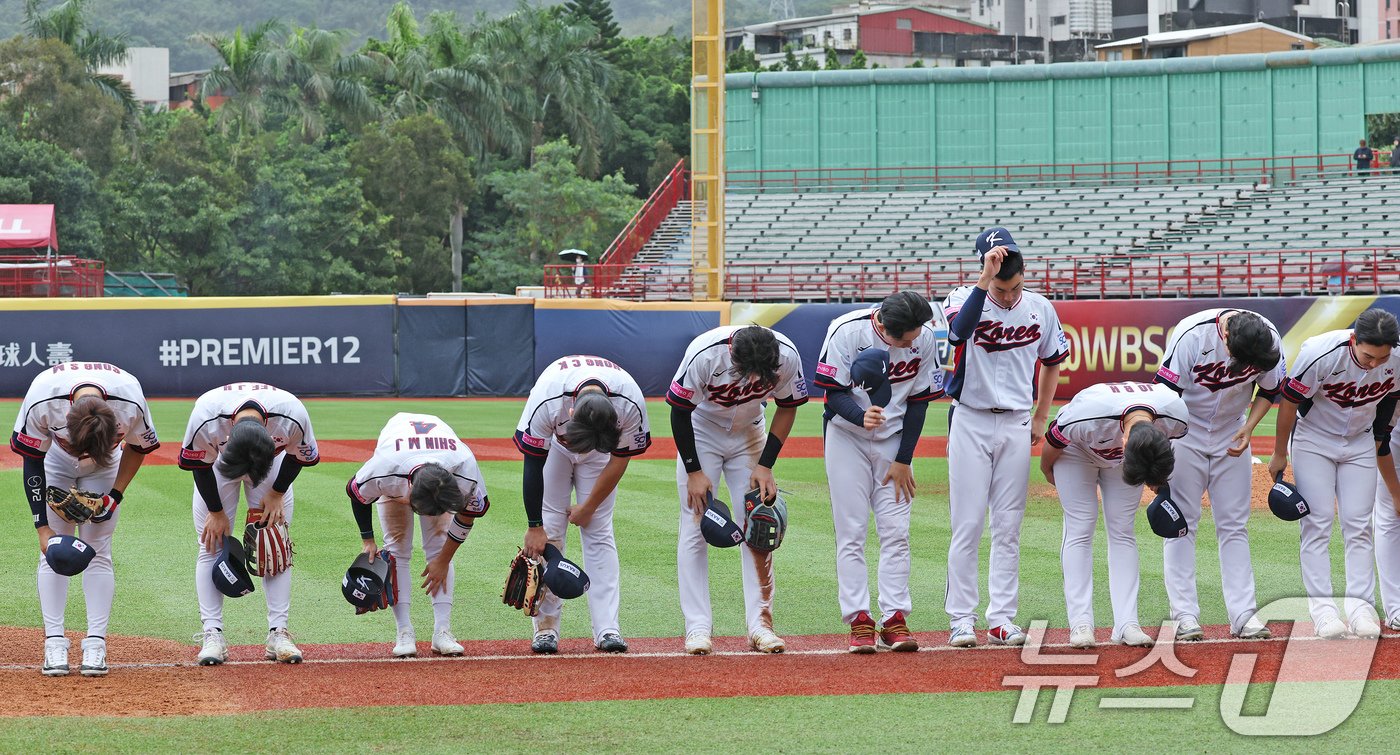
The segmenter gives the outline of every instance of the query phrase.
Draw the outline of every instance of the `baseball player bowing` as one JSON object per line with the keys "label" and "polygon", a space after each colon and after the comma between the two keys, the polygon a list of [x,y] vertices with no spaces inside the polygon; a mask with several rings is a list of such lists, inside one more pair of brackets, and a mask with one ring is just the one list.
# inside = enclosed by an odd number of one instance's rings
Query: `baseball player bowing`
{"label": "baseball player bowing", "polygon": [[463,440],[439,417],[425,414],[397,413],[382,428],[373,456],[349,481],[346,488],[364,548],[372,563],[377,550],[369,504],[376,503],[384,536],[384,548],[393,554],[399,593],[392,607],[397,629],[393,655],[408,658],[417,654],[416,636],[410,616],[411,594],[410,568],[414,531],[413,516],[418,515],[423,552],[427,562],[421,585],[432,601],[434,620],[431,648],[438,655],[457,656],[465,651],[451,630],[451,611],[454,603],[455,571],[452,558],[469,535],[476,518],[485,514],[490,505],[476,458]]}
{"label": "baseball player bowing", "polygon": [[[84,676],[104,676],[108,671],[105,639],[114,593],[111,543],[124,493],[146,457],[160,445],[139,381],[112,364],[71,362],[57,365],[37,375],[26,393],[12,433],[11,450],[23,457],[23,485],[39,540],[37,587],[46,636],[42,673],[50,677],[69,674],[69,641],[64,634],[69,577],[54,572],[43,555],[54,535],[79,535],[95,553],[82,578],[87,614],[87,636],[82,642],[83,656],[80,671]],[[67,514],[47,510],[51,488],[60,495],[74,490],[89,491],[101,497],[96,509]]]}
{"label": "baseball player bowing", "polygon": [[1139,557],[1133,528],[1144,484],[1156,489],[1167,482],[1172,473],[1174,456],[1170,440],[1186,435],[1190,416],[1186,403],[1174,392],[1162,386],[1127,382],[1100,384],[1082,390],[1062,408],[1047,430],[1047,446],[1041,454],[1041,469],[1048,482],[1056,487],[1064,514],[1061,556],[1071,645],[1077,648],[1094,647],[1093,578],[1093,539],[1101,497],[1108,548],[1109,583],[1114,622],[1111,640],[1133,646],[1149,646],[1154,642],[1138,625]]}
{"label": "baseball player bowing", "polygon": [[[938,340],[929,324],[935,313],[927,300],[915,291],[902,291],[887,298],[878,306],[841,315],[830,323],[817,365],[815,383],[826,390],[823,439],[835,530],[838,597],[843,621],[851,626],[849,649],[851,653],[874,653],[877,647],[899,651],[918,649],[905,620],[913,608],[909,590],[910,564],[909,537],[911,509],[916,487],[911,465],[915,447],[923,428],[928,402],[942,396],[942,372],[938,362]],[[878,568],[879,606],[882,619],[878,633],[870,612],[869,580],[865,560],[868,523],[873,511],[880,548]],[[867,363],[874,363],[874,384],[859,385]]]}
{"label": "baseball player bowing", "polygon": [[[284,536],[293,514],[293,482],[302,469],[320,461],[308,413],[301,401],[288,392],[269,385],[251,382],[230,384],[210,390],[197,399],[184,436],[179,464],[194,475],[193,518],[199,545],[195,573],[204,640],[197,661],[202,665],[222,664],[228,657],[222,615],[224,597],[212,580],[212,568],[237,517],[241,493],[247,496],[248,524],[256,524],[259,537],[276,533]],[[291,543],[287,537],[279,537],[278,571],[265,561],[261,573],[269,626],[265,658],[287,663],[301,663],[302,654],[287,631],[291,591]]]}
{"label": "baseball player bowing", "polygon": [[1375,550],[1381,597],[1385,612],[1384,628],[1400,632],[1400,425],[1393,429],[1387,442],[1382,443],[1378,451],[1378,487],[1373,519]]}
{"label": "baseball player bowing", "polygon": [[1280,339],[1274,325],[1256,313],[1237,309],[1210,309],[1185,318],[1172,330],[1156,380],[1182,396],[1190,414],[1189,433],[1173,443],[1176,461],[1170,483],[1172,499],[1187,521],[1188,535],[1164,540],[1164,576],[1172,617],[1177,623],[1176,640],[1202,640],[1195,566],[1195,539],[1205,493],[1209,492],[1218,543],[1222,585],[1231,634],[1250,640],[1270,637],[1268,628],[1254,616],[1256,609],[1255,586],[1246,527],[1250,511],[1252,483],[1251,435],[1276,399],[1286,372]]}
{"label": "baseball player bowing", "polygon": [[[1377,638],[1380,630],[1373,602],[1376,587],[1371,519],[1376,499],[1378,449],[1387,436],[1399,386],[1400,355],[1392,351],[1400,340],[1400,329],[1393,314],[1374,308],[1357,317],[1353,329],[1327,332],[1305,340],[1285,382],[1277,422],[1276,449],[1269,466],[1270,475],[1283,474],[1292,455],[1295,482],[1311,513],[1299,520],[1302,577],[1317,635],[1330,639],[1344,637],[1349,629],[1360,637]],[[1345,547],[1346,598],[1340,615],[1333,594],[1329,551],[1333,518],[1339,518]]]}
{"label": "baseball player bowing", "polygon": [[945,386],[954,403],[949,415],[948,453],[951,527],[945,606],[951,625],[950,644],[960,647],[976,646],[975,623],[979,599],[979,546],[990,512],[991,546],[988,568],[987,638],[994,644],[1021,645],[1026,636],[1014,622],[1018,609],[1020,532],[1026,505],[1032,445],[1043,437],[1062,362],[1069,356],[1069,345],[1054,307],[1043,296],[1024,289],[1024,262],[1020,251],[1005,228],[990,228],[978,236],[975,247],[983,267],[976,285],[955,289],[943,303],[957,359]]}
{"label": "baseball player bowing", "polygon": [[[523,496],[528,525],[523,549],[528,557],[537,558],[548,542],[566,554],[568,523],[579,526],[583,558],[591,583],[587,596],[596,648],[606,652],[626,653],[627,645],[621,636],[618,617],[620,569],[612,522],[617,486],[632,457],[644,453],[651,443],[644,396],[633,378],[615,363],[596,356],[576,355],[558,358],[546,368],[533,387],[513,440],[524,456]],[[547,591],[534,618],[533,653],[556,653],[563,600]]]}
{"label": "baseball player bowing", "polygon": [[[766,501],[777,495],[772,469],[789,434],[798,408],[809,400],[797,350],[786,337],[760,325],[742,327],[723,326],[701,334],[690,343],[667,394],[673,433],[678,452],[677,480],[681,505],[678,550],[678,573],[681,607],[684,615],[686,652],[698,656],[711,652],[712,615],[709,594],[708,550],[699,523],[711,493],[723,477],[729,489],[735,521],[742,530],[747,519],[742,502],[747,491],[758,489]],[[739,545],[749,646],[758,652],[777,653],[785,650],[785,642],[772,629],[774,578],[771,552],[755,551],[746,543]],[[771,430],[765,427],[764,402],[772,396],[777,406]]]}

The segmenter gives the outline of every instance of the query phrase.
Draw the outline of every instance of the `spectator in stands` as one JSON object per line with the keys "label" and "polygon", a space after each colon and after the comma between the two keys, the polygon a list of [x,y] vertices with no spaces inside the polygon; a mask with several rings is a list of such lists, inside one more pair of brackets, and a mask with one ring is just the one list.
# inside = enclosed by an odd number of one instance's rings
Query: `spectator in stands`
{"label": "spectator in stands", "polygon": [[1366,140],[1362,138],[1358,147],[1353,154],[1353,158],[1356,164],[1356,168],[1358,175],[1366,173],[1370,171],[1371,163],[1374,157],[1374,152],[1367,144]]}
{"label": "spectator in stands", "polygon": [[1396,136],[1392,145],[1389,157],[1389,166],[1393,172],[1400,172],[1400,136]]}

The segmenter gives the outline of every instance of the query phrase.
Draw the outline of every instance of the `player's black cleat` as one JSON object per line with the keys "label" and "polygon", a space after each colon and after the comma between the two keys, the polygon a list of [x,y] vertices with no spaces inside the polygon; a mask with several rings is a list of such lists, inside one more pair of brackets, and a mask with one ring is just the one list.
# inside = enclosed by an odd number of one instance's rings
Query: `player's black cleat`
{"label": "player's black cleat", "polygon": [[557,636],[550,632],[539,632],[535,636],[532,642],[531,647],[532,652],[539,654],[556,654],[558,651],[558,643]]}
{"label": "player's black cleat", "polygon": [[603,652],[610,653],[626,653],[628,650],[628,644],[616,633],[607,633],[603,637],[597,644],[597,649]]}

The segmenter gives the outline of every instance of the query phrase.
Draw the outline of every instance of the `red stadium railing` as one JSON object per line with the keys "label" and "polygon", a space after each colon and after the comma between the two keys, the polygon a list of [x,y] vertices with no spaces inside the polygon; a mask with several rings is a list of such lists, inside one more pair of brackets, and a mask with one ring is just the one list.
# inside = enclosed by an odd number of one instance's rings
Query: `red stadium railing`
{"label": "red stadium railing", "polygon": [[[1146,298],[1252,296],[1307,294],[1372,294],[1400,291],[1400,246],[1342,250],[1333,249],[1085,255],[1067,255],[1028,260],[1027,284],[1053,298]],[[728,263],[725,268],[725,299],[744,301],[867,301],[881,298],[896,289],[912,288],[940,295],[975,278],[979,269],[973,257],[944,261]],[[573,265],[546,265],[545,296],[551,298],[615,298],[642,301],[678,301],[692,299],[692,268],[685,264],[601,265],[587,266],[582,287],[575,281]]]}
{"label": "red stadium railing", "polygon": [[0,297],[100,297],[104,295],[105,270],[103,261],[83,259],[70,256],[58,256],[46,257],[29,255],[25,256],[0,256]]}
{"label": "red stadium railing", "polygon": [[600,264],[628,264],[646,243],[659,225],[680,202],[689,198],[689,176],[682,160],[678,161],[642,206],[605,251],[599,260]]}
{"label": "red stadium railing", "polygon": [[1084,183],[1109,182],[1214,181],[1232,179],[1275,182],[1299,180],[1324,174],[1332,176],[1353,171],[1353,164],[1349,153],[1284,157],[1168,160],[1085,163],[964,166],[930,166],[871,168],[825,168],[746,170],[729,170],[726,174],[726,191],[740,193],[830,190],[836,191],[889,190],[940,187],[984,187],[990,184],[1019,183],[1027,184],[1065,182]]}

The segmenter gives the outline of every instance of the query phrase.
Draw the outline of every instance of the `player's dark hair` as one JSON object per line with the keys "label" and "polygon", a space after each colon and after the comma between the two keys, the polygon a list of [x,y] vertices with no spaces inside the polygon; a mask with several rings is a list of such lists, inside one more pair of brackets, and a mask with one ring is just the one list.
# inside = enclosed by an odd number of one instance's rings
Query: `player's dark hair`
{"label": "player's dark hair", "polygon": [[1400,344],[1400,327],[1395,316],[1385,310],[1372,308],[1363,312],[1357,317],[1354,327],[1354,334],[1357,342],[1369,345],[1394,347]]}
{"label": "player's dark hair", "polygon": [[236,479],[246,475],[254,486],[259,485],[269,474],[276,452],[275,444],[264,425],[257,418],[247,417],[233,424],[228,442],[220,452],[216,469],[225,479]]}
{"label": "player's dark hair", "polygon": [[1273,333],[1261,316],[1251,312],[1238,312],[1231,315],[1227,323],[1226,345],[1234,364],[1251,367],[1261,372],[1265,372],[1277,366],[1281,356],[1279,349],[1275,346]]}
{"label": "player's dark hair", "polygon": [[927,299],[915,291],[905,290],[891,295],[882,302],[879,312],[880,323],[892,338],[903,338],[912,331],[916,331],[932,319],[933,313],[931,306]]}
{"label": "player's dark hair", "polygon": [[100,466],[107,466],[111,463],[112,453],[116,445],[118,428],[115,415],[104,399],[94,396],[85,396],[73,402],[66,417],[68,441],[75,454],[88,457]]}
{"label": "player's dark hair", "polygon": [[735,332],[731,340],[731,353],[736,368],[740,374],[757,376],[760,382],[769,386],[776,385],[779,362],[779,344],[772,331],[762,326],[751,325]]}
{"label": "player's dark hair", "polygon": [[564,443],[571,452],[586,453],[597,450],[610,453],[618,447],[620,435],[616,410],[610,398],[602,392],[590,391],[577,396],[571,418],[564,424],[563,433]]}
{"label": "player's dark hair", "polygon": [[1126,483],[1133,486],[1146,484],[1155,488],[1167,483],[1174,469],[1174,453],[1171,445],[1165,434],[1150,422],[1141,422],[1133,427],[1125,444],[1123,467],[1123,478]]}
{"label": "player's dark hair", "polygon": [[454,513],[459,512],[465,507],[466,499],[451,472],[438,464],[429,463],[416,468],[412,474],[409,501],[411,507],[416,514],[427,516],[435,516],[450,512]]}
{"label": "player's dark hair", "polygon": [[999,271],[996,273],[995,278],[1002,281],[1009,281],[1016,276],[1024,273],[1024,260],[1022,254],[1015,252],[1008,251],[1004,254]]}

